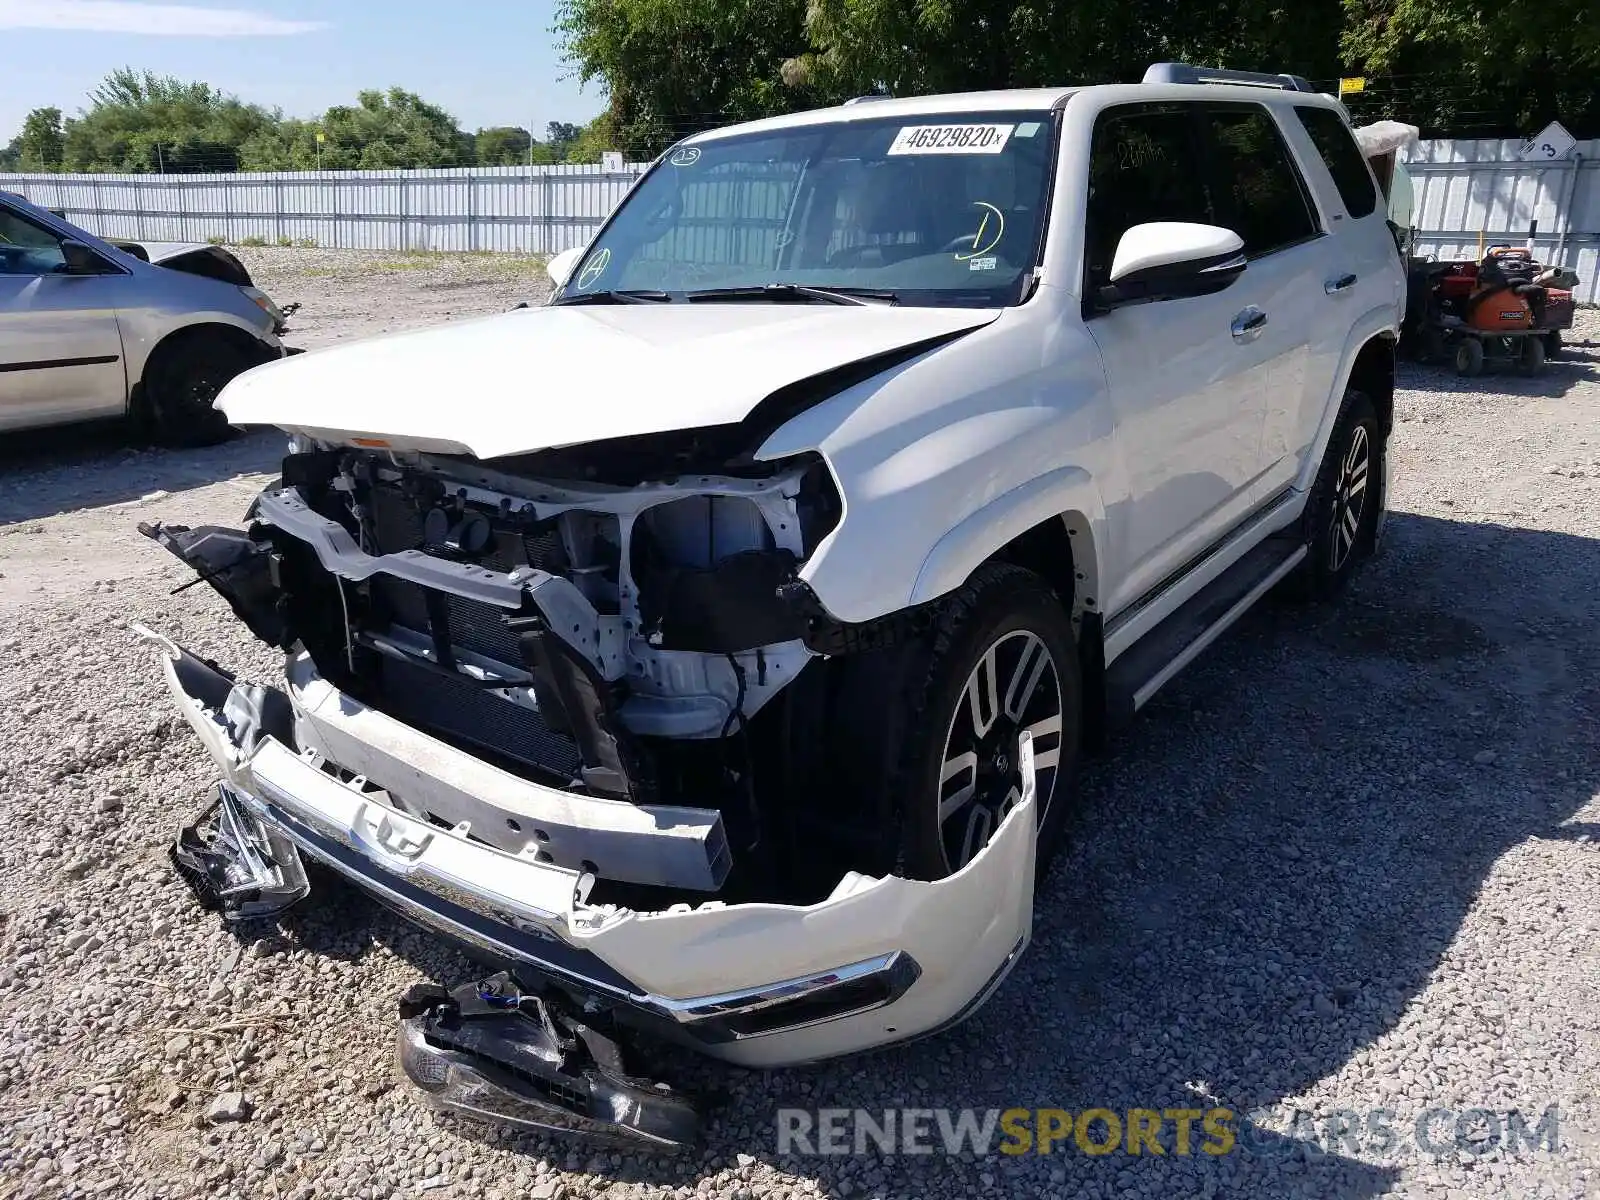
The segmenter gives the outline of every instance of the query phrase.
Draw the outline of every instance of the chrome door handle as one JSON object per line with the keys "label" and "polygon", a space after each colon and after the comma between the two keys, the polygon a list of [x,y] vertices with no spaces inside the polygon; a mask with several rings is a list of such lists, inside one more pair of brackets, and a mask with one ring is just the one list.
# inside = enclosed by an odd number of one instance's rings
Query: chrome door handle
{"label": "chrome door handle", "polygon": [[1357,276],[1352,273],[1348,273],[1327,281],[1324,286],[1325,294],[1334,295],[1344,292],[1354,286],[1357,281]]}
{"label": "chrome door handle", "polygon": [[1242,344],[1252,341],[1259,336],[1268,323],[1268,314],[1252,305],[1236,315],[1231,322],[1230,331],[1234,340]]}

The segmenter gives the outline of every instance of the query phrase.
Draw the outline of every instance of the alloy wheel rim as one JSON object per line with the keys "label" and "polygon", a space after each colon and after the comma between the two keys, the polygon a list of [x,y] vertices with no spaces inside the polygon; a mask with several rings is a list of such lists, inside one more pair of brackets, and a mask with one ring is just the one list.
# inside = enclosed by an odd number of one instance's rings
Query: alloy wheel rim
{"label": "alloy wheel rim", "polygon": [[1063,697],[1058,666],[1042,638],[1028,630],[1017,630],[1000,636],[980,657],[966,681],[947,730],[937,798],[941,848],[949,872],[959,871],[985,846],[1003,820],[1021,799],[1020,736],[1024,730],[1032,735],[1039,826],[1043,824],[1051,802],[1062,749]]}
{"label": "alloy wheel rim", "polygon": [[1345,565],[1354,549],[1366,503],[1366,493],[1371,464],[1370,441],[1365,426],[1356,425],[1336,478],[1330,522],[1328,567],[1335,573]]}

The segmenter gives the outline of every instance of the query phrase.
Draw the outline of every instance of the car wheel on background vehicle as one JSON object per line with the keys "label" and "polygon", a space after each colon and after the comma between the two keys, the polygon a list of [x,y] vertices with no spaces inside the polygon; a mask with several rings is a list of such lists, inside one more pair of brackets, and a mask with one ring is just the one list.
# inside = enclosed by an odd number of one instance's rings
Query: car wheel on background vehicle
{"label": "car wheel on background vehicle", "polygon": [[177,335],[161,345],[146,367],[143,384],[143,404],[154,438],[167,446],[196,447],[217,444],[235,433],[224,414],[211,405],[226,384],[253,363],[235,345],[217,332],[197,331]]}
{"label": "car wheel on background vehicle", "polygon": [[857,698],[866,745],[884,744],[877,780],[859,780],[899,804],[895,872],[914,879],[935,880],[957,872],[981,850],[1020,797],[1019,734],[1026,729],[1033,735],[1038,831],[1037,880],[1041,880],[1060,841],[1076,788],[1081,718],[1081,684],[1071,620],[1053,590],[1038,575],[1012,564],[994,563],[982,567],[965,585],[945,600],[932,632],[916,644],[900,648]]}
{"label": "car wheel on background vehicle", "polygon": [[1301,594],[1312,600],[1333,598],[1346,584],[1372,535],[1382,500],[1380,492],[1386,446],[1374,406],[1365,393],[1348,389],[1306,507],[1309,552],[1298,573]]}
{"label": "car wheel on background vehicle", "polygon": [[1485,356],[1482,343],[1476,337],[1462,337],[1457,342],[1454,357],[1454,367],[1457,374],[1466,377],[1477,376],[1482,372]]}

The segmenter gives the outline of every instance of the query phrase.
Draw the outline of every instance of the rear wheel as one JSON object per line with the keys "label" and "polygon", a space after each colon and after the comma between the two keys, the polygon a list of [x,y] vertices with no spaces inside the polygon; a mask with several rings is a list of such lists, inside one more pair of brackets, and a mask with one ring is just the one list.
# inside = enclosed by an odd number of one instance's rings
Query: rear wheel
{"label": "rear wheel", "polygon": [[1386,446],[1375,408],[1366,394],[1351,389],[1346,396],[1307,505],[1308,553],[1300,572],[1304,595],[1312,599],[1330,599],[1343,589],[1371,538],[1383,499],[1380,493]]}
{"label": "rear wheel", "polygon": [[1543,335],[1545,355],[1548,360],[1557,360],[1561,358],[1564,346],[1562,334],[1559,330],[1552,330]]}
{"label": "rear wheel", "polygon": [[195,447],[215,444],[229,438],[234,432],[223,413],[211,406],[225,385],[253,363],[234,342],[221,334],[203,329],[174,336],[159,347],[145,371],[143,386],[144,405],[155,439],[168,446]]}

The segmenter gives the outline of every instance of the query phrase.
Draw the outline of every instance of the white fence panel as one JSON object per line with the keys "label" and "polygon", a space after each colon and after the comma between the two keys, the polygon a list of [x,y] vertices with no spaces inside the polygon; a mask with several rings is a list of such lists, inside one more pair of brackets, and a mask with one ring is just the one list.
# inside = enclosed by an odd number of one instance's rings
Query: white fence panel
{"label": "white fence panel", "polygon": [[633,163],[617,173],[589,166],[515,167],[217,175],[142,175],[0,174],[0,189],[15,191],[98,235],[155,241],[312,242],[321,247],[381,250],[486,250],[549,254],[586,242],[646,167]]}

